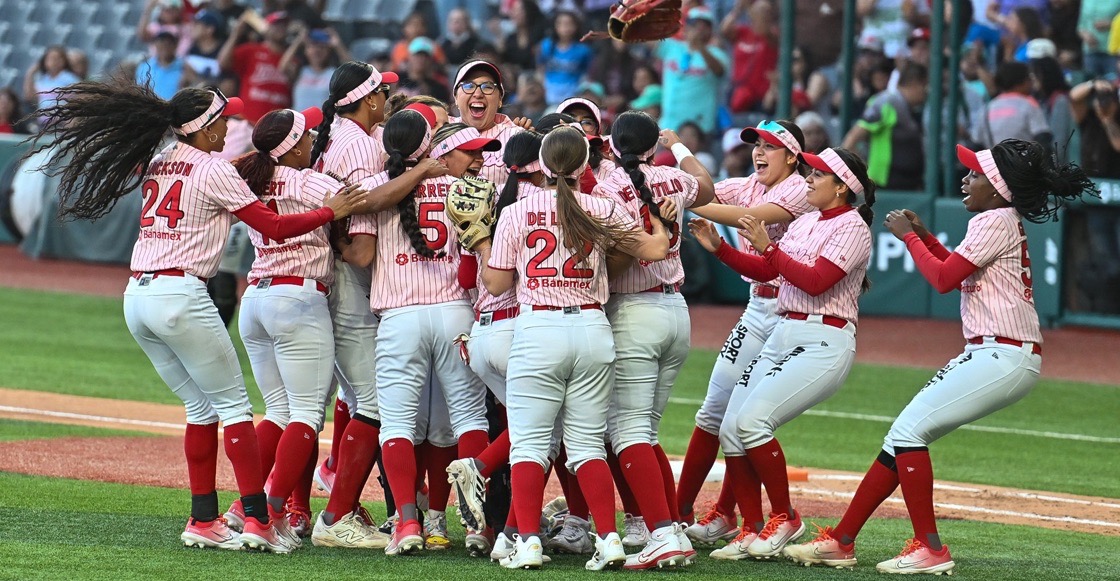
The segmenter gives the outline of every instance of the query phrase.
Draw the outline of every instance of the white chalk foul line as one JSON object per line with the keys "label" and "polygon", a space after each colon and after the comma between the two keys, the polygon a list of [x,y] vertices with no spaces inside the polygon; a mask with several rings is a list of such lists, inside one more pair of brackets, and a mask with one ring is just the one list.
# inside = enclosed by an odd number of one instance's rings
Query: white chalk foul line
{"label": "white chalk foul line", "polygon": [[[66,412],[0,405],[0,413],[9,413],[59,418],[113,424],[120,424],[180,431],[185,430],[185,424],[177,424],[165,422],[142,420]],[[319,444],[329,446],[332,442],[328,439],[319,439]]]}
{"label": "white chalk foul line", "polygon": [[[1120,444],[1120,438],[1091,436],[1087,435],[1021,429],[967,424],[958,428],[962,430],[1017,435],[1053,439],[1115,444]],[[858,420],[891,424],[896,419],[889,416],[811,409],[804,412],[805,415]],[[670,397],[668,403],[683,405],[700,406],[703,402],[699,400]]]}
{"label": "white chalk foul line", "polygon": [[[1028,492],[1006,491],[1001,491],[997,494],[1002,496],[1051,502],[1093,506],[1111,509],[1120,509],[1120,503],[1106,502],[1082,499],[1068,498]],[[844,474],[810,474],[810,480],[855,481],[862,481],[863,476]],[[980,488],[968,487],[939,483],[935,483],[933,488],[958,492],[979,493],[984,490]]]}

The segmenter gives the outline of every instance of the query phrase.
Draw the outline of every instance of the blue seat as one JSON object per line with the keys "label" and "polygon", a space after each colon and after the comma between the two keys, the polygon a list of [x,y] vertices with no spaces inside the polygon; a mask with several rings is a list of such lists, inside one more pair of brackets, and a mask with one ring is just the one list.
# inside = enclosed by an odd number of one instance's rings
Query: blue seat
{"label": "blue seat", "polygon": [[379,37],[371,37],[358,39],[352,42],[349,47],[353,58],[359,60],[367,60],[372,54],[383,52],[388,53],[392,48],[393,42],[387,38]]}
{"label": "blue seat", "polygon": [[104,27],[92,24],[73,31],[70,37],[69,41],[72,46],[86,51],[87,53],[96,48],[100,38],[104,33]]}

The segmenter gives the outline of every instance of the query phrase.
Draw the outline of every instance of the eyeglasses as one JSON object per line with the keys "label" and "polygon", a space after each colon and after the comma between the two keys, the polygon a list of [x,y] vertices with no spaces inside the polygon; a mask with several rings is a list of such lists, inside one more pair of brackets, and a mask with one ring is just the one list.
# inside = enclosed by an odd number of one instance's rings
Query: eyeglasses
{"label": "eyeglasses", "polygon": [[476,83],[472,82],[463,82],[458,85],[458,88],[467,94],[473,94],[477,90],[481,90],[483,95],[492,95],[498,87],[497,83],[489,82]]}
{"label": "eyeglasses", "polygon": [[586,132],[593,133],[597,132],[599,128],[598,123],[592,118],[584,118],[580,120],[579,119],[579,123]]}

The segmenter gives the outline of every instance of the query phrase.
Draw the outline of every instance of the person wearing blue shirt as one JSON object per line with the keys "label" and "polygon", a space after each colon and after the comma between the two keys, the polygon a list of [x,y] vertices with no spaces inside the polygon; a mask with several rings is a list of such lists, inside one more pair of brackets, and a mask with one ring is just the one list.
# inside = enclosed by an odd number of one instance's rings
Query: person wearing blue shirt
{"label": "person wearing blue shirt", "polygon": [[155,56],[150,57],[139,64],[136,71],[136,82],[141,85],[147,85],[162,99],[169,100],[181,87],[184,74],[189,68],[181,57],[176,56],[176,51],[178,40],[174,35],[168,32],[160,32],[154,40]]}
{"label": "person wearing blue shirt", "polygon": [[729,57],[720,47],[711,44],[713,33],[714,17],[709,9],[701,6],[689,9],[685,30],[685,41],[666,39],[657,46],[657,56],[663,61],[663,82],[662,115],[659,123],[662,128],[676,130],[684,123],[690,121],[695,123],[706,133],[711,134],[716,128],[717,113],[721,95],[721,84],[729,66]]}
{"label": "person wearing blue shirt", "polygon": [[573,12],[559,11],[555,17],[552,35],[542,41],[537,64],[539,70],[543,73],[546,99],[549,104],[556,105],[576,94],[582,78],[590,68],[594,53],[591,48],[580,42],[580,20]]}

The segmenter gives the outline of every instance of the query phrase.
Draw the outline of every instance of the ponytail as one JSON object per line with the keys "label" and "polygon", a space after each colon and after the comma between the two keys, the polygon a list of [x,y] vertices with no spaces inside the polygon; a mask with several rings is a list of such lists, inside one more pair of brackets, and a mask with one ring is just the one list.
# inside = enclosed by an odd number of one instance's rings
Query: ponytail
{"label": "ponytail", "polygon": [[[402,110],[400,114],[393,114],[385,124],[382,139],[387,156],[384,167],[390,180],[400,176],[411,166],[416,163],[407,157],[419,148],[430,129],[425,118],[419,112]],[[397,203],[401,226],[415,252],[423,257],[431,259],[445,256],[444,252],[437,253],[428,245],[419,228],[415,195],[411,192]]]}
{"label": "ponytail", "polygon": [[274,175],[277,164],[269,154],[258,150],[241,155],[232,162],[239,175],[244,179],[252,192],[259,198],[263,198],[268,192],[269,184]]}
{"label": "ponytail", "polygon": [[536,162],[538,166],[541,143],[544,136],[532,130],[517,133],[510,138],[503,150],[503,162],[511,172],[495,204],[495,224],[505,208],[517,201],[521,181],[530,179],[534,171],[525,171],[525,167]]}
{"label": "ponytail", "polygon": [[1043,146],[1037,143],[1013,139],[1006,139],[991,149],[993,159],[1011,193],[1011,204],[1022,217],[1033,223],[1042,223],[1057,219],[1059,209],[1068,202],[1079,199],[1085,195],[1099,195],[1099,189],[1081,168],[1074,164],[1058,164],[1052,155],[1048,154]]}
{"label": "ponytail", "polygon": [[659,219],[667,228],[671,229],[675,227],[675,223],[664,218],[661,214],[660,208],[654,200],[652,192],[647,183],[645,175],[641,170],[642,161],[635,153],[623,153],[620,159],[621,167],[626,170],[640,198],[652,217]]}
{"label": "ponytail", "polygon": [[[863,188],[862,194],[864,202],[857,207],[857,211],[866,224],[871,228],[874,220],[874,212],[872,208],[876,200],[876,184],[868,175],[867,165],[858,155],[851,151],[843,148],[833,148],[833,150],[853,173]],[[854,205],[858,200],[858,195],[850,189],[845,202]],[[861,285],[861,292],[867,292],[871,287],[871,280],[865,275]]]}
{"label": "ponytail", "polygon": [[330,138],[330,133],[334,118],[336,114],[336,108],[332,97],[328,97],[324,102],[322,107],[323,119],[317,128],[317,134],[313,143],[310,159],[313,168],[318,161],[320,157],[325,150]]}

